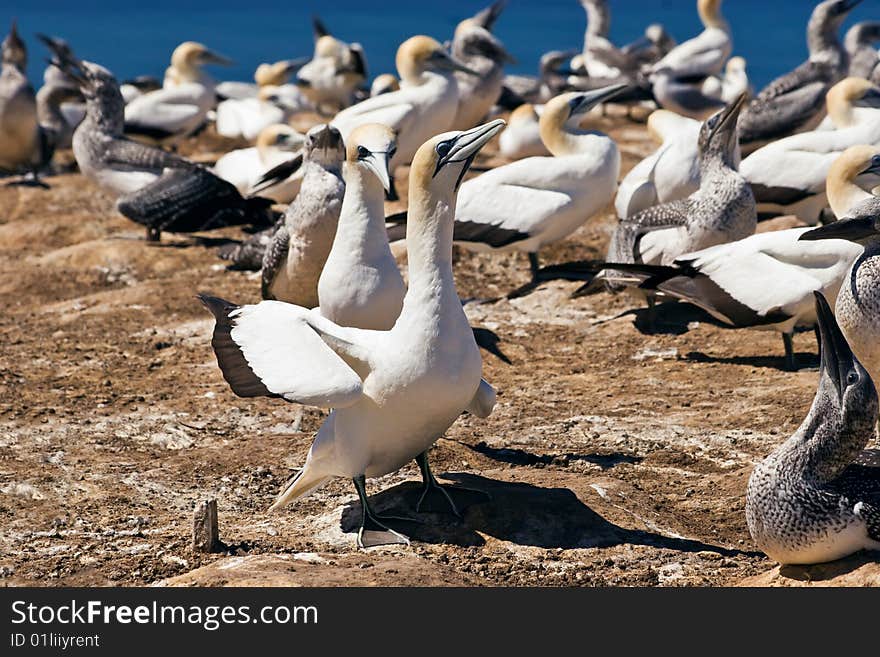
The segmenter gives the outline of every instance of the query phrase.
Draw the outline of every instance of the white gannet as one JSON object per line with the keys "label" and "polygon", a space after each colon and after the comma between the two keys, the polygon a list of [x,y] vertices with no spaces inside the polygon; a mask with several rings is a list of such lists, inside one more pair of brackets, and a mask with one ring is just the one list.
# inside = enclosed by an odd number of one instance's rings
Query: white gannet
{"label": "white gannet", "polygon": [[835,313],[841,328],[856,355],[874,379],[880,378],[880,302],[877,297],[880,285],[880,198],[866,191],[880,185],[880,149],[876,146],[856,146],[847,150],[833,165],[828,177],[828,197],[838,221],[808,232],[802,239],[809,240],[846,239],[864,245],[864,251],[849,270],[837,299]]}
{"label": "white gannet", "polygon": [[[685,199],[654,206],[619,222],[610,242],[607,261],[624,263],[671,264],[678,256],[716,245],[742,239],[754,233],[756,225],[755,200],[748,184],[736,167],[737,137],[736,122],[745,97],[741,98],[706,121],[701,128],[699,141],[700,161],[700,188]],[[608,271],[596,278],[603,280],[610,289],[619,289],[619,285],[612,281]]]}
{"label": "white gannet", "polygon": [[752,186],[758,206],[759,217],[793,214],[809,224],[817,224],[826,205],[825,184],[829,169],[837,157],[850,146],[862,144],[880,144],[880,89],[867,81],[857,78],[846,78],[832,87],[827,96],[828,115],[837,129],[831,130],[818,130],[791,136],[764,146],[743,159],[740,170]]}
{"label": "white gannet", "polygon": [[539,76],[523,75],[506,75],[503,82],[502,93],[498,101],[499,105],[507,109],[512,110],[524,103],[543,104],[569,88],[567,78],[572,72],[567,62],[575,55],[577,51],[561,51],[555,50],[543,54],[539,61]]}
{"label": "white gannet", "polygon": [[880,21],[863,21],[852,26],[847,32],[844,39],[844,46],[849,57],[849,66],[848,75],[852,77],[859,77],[870,80],[876,84],[880,84],[880,52],[878,52],[877,45],[880,40]]}
{"label": "white gannet", "polygon": [[822,345],[818,389],[808,415],[794,434],[756,466],[749,479],[746,498],[746,517],[750,533],[757,546],[771,558],[783,564],[808,564],[828,562],[864,549],[880,550],[880,468],[876,451],[863,451],[873,436],[878,416],[878,397],[873,381],[853,352],[837,324],[828,304],[821,294],[816,294],[816,301]]}
{"label": "white gannet", "polygon": [[[286,124],[274,124],[263,129],[258,135],[255,146],[228,152],[217,161],[213,168],[217,175],[233,184],[241,194],[249,193],[268,171],[280,164],[295,159],[303,146],[305,137]],[[302,180],[302,171],[298,170],[286,179],[260,189],[260,195],[281,204],[290,203],[299,191]]]}
{"label": "white gannet", "polygon": [[508,119],[508,124],[499,136],[499,153],[504,157],[511,160],[516,160],[536,156],[547,156],[549,152],[541,139],[538,109],[533,104],[525,103],[513,110]]}
{"label": "white gannet", "polygon": [[[51,89],[63,87],[78,89],[77,82],[49,61],[43,73],[43,86]],[[85,115],[85,102],[80,98],[61,101],[60,111],[64,118],[64,123],[72,130],[81,122]],[[56,37],[50,37],[43,34],[37,33],[38,39],[45,44],[51,53],[61,52],[68,56],[73,56],[72,49],[66,40]],[[41,123],[45,123],[46,115],[41,115]],[[61,148],[69,148],[69,144]]]}
{"label": "white gannet", "polygon": [[458,89],[458,107],[455,118],[451,125],[453,129],[469,129],[483,120],[500,97],[504,79],[504,63],[514,61],[501,42],[491,31],[506,4],[506,0],[499,0],[472,17],[461,21],[455,29],[451,50],[453,56],[478,75],[459,71],[454,74]]}
{"label": "white gannet", "polygon": [[615,208],[620,219],[626,219],[649,207],[686,198],[700,188],[699,148],[700,122],[661,108],[650,115],[647,124],[648,133],[661,144],[657,150],[633,167],[620,183],[615,200]]}
{"label": "white gannet", "polygon": [[175,49],[171,58],[171,64],[166,71],[162,89],[142,94],[125,106],[125,133],[149,143],[173,144],[196,131],[205,122],[208,112],[216,106],[215,81],[201,67],[208,64],[230,65],[230,60],[210,50],[202,44],[194,42],[184,42]]}
{"label": "white gannet", "polygon": [[318,281],[334,240],[346,186],[340,172],[345,153],[342,137],[337,130],[323,123],[312,128],[306,136],[300,169],[302,173],[301,191],[286,210],[282,221],[262,259],[262,295],[264,299],[276,299],[308,308],[318,306]]}
{"label": "white gannet", "polygon": [[727,104],[744,94],[749,98],[753,93],[747,72],[747,62],[742,56],[734,56],[727,61],[723,75],[707,77],[701,86],[702,93],[708,96],[716,98]]}
{"label": "white gannet", "polygon": [[621,52],[627,57],[633,70],[642,70],[653,65],[674,48],[677,44],[676,40],[668,33],[663,25],[654,23],[646,26],[643,37],[620,48]]}
{"label": "white gannet", "polygon": [[32,173],[36,179],[36,173],[44,159],[39,126],[35,93],[26,76],[27,56],[26,46],[19,36],[16,23],[13,21],[10,31],[0,46],[2,53],[2,64],[0,70],[0,171],[15,173],[26,171]]}
{"label": "white gannet", "polygon": [[73,135],[76,125],[70,124],[62,108],[65,103],[78,103],[84,99],[77,85],[73,87],[65,85],[44,84],[36,94],[37,110],[40,127],[43,138],[43,146],[46,163],[55,150],[71,148]]}
{"label": "white gannet", "polygon": [[707,80],[713,80],[699,75],[694,83],[693,78],[679,78],[670,71],[664,69],[652,74],[650,79],[652,86],[653,95],[660,107],[674,112],[682,116],[703,121],[724,108],[725,102],[717,95],[713,95],[704,88]]}
{"label": "white gannet", "polygon": [[809,21],[807,29],[807,40],[810,54],[809,59],[792,71],[772,81],[751,101],[742,114],[739,127],[741,144],[746,154],[769,142],[797,133],[813,129],[819,125],[825,113],[825,97],[830,88],[848,74],[848,56],[840,42],[838,33],[841,25],[852,8],[862,0],[826,0],[816,6]]}
{"label": "white gannet", "polygon": [[721,72],[732,51],[732,41],[729,26],[721,14],[722,0],[697,0],[697,7],[704,29],[699,35],[676,46],[652,66],[651,72],[656,73],[663,71],[675,78],[690,78],[717,74]]}
{"label": "white gannet", "polygon": [[148,240],[158,241],[161,231],[178,232],[191,232],[246,223],[261,227],[271,223],[270,200],[257,197],[244,199],[233,186],[197,164],[168,152],[123,137],[123,101],[117,81],[108,70],[98,64],[69,58],[59,64],[76,79],[87,104],[87,116],[74,132],[73,150],[81,172],[100,186],[116,196],[116,209],[129,219],[146,226]]}
{"label": "white gannet", "polygon": [[162,88],[162,83],[158,78],[148,75],[141,75],[134,78],[127,79],[120,84],[120,91],[126,104],[130,103],[134,99],[146,93],[158,90]]}
{"label": "white gannet", "polygon": [[212,345],[227,382],[239,396],[277,395],[289,401],[334,408],[317,435],[302,470],[274,502],[275,510],[311,493],[334,477],[351,477],[362,505],[363,519],[357,542],[363,547],[408,540],[384,524],[389,521],[371,510],[364,480],[393,472],[416,457],[425,481],[420,505],[434,496],[449,501],[428,467],[427,451],[465,409],[484,418],[494,407],[494,391],[480,380],[481,357],[456,291],[452,270],[452,228],[457,188],[476,152],[501,128],[503,121],[495,121],[466,132],[445,133],[432,138],[418,150],[411,169],[409,203],[413,211],[407,234],[409,286],[400,316],[390,331],[371,331],[340,326],[313,311],[272,300],[242,307],[211,297],[201,296],[217,320]]}
{"label": "white gannet", "polygon": [[219,82],[215,86],[215,91],[218,98],[222,100],[232,99],[239,100],[256,97],[260,88],[264,86],[279,86],[286,85],[294,73],[307,62],[309,58],[300,58],[277,61],[273,63],[262,63],[254,70],[254,82],[228,81]]}
{"label": "white gannet", "polygon": [[370,88],[370,96],[373,97],[382,95],[394,91],[398,91],[400,88],[399,80],[393,74],[385,73],[377,76],[373,81]]}
{"label": "white gannet", "polygon": [[579,0],[587,16],[581,61],[587,74],[591,78],[616,78],[631,71],[624,54],[609,40],[611,18],[607,0]]}
{"label": "white gannet", "polygon": [[338,113],[330,123],[342,133],[344,140],[357,126],[369,123],[380,123],[396,131],[398,143],[397,152],[391,164],[391,172],[399,165],[409,163],[420,145],[432,136],[449,129],[455,117],[458,106],[458,91],[453,72],[457,70],[474,73],[450,56],[439,42],[427,36],[418,35],[408,39],[397,49],[396,62],[401,81],[401,89],[362,101]]}
{"label": "white gannet", "polygon": [[402,310],[406,287],[388,243],[384,213],[384,194],[390,186],[389,166],[396,147],[396,139],[392,130],[379,124],[365,124],[352,131],[346,144],[346,157],[343,167],[345,191],[336,234],[319,279],[317,290],[321,315],[340,325],[365,329],[390,330]]}
{"label": "white gannet", "polygon": [[[497,250],[527,252],[533,274],[538,268],[537,252],[542,246],[561,240],[576,230],[612,200],[620,168],[619,151],[613,139],[600,132],[580,129],[579,124],[590,109],[624,89],[626,85],[614,85],[603,89],[563,94],[547,103],[540,118],[541,138],[553,156],[528,158],[495,168],[461,185],[454,229],[454,241],[467,249],[477,251]],[[396,239],[401,230],[400,226],[388,230],[391,238]]]}
{"label": "white gannet", "polygon": [[367,75],[365,54],[360,44],[344,42],[332,36],[317,17],[313,17],[313,28],[315,39],[313,58],[301,67],[297,73],[295,82],[307,98],[320,110],[327,108],[334,111],[351,105],[355,97],[355,91],[366,82]]}

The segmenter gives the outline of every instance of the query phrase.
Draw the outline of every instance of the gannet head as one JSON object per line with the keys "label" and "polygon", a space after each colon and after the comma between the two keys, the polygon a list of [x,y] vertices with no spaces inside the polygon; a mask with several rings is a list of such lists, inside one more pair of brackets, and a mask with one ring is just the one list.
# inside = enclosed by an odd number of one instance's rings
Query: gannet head
{"label": "gannet head", "polygon": [[743,93],[729,105],[707,119],[701,127],[699,136],[698,145],[701,161],[707,161],[711,157],[720,157],[725,164],[732,168],[737,168],[739,161],[739,150],[737,126],[738,118],[747,94]]}
{"label": "gannet head", "polygon": [[506,4],[506,0],[500,0],[472,17],[461,21],[456,27],[452,43],[452,51],[456,57],[464,59],[474,56],[486,57],[498,63],[509,62],[515,62],[514,58],[509,54],[500,40],[490,32],[492,27]]}
{"label": "gannet head", "polygon": [[703,24],[706,29],[715,28],[726,30],[728,29],[728,25],[721,13],[721,8],[722,0],[697,0],[697,7],[698,13]]}
{"label": "gannet head", "polygon": [[4,39],[2,43],[2,63],[16,66],[19,70],[24,71],[27,65],[27,50],[24,41],[20,38],[17,28],[17,21],[13,19],[9,33]]}
{"label": "gannet head", "polygon": [[611,21],[610,12],[608,8],[607,0],[579,0],[587,15],[587,34],[603,37],[607,37],[610,31],[610,25]]}
{"label": "gannet head", "polygon": [[508,125],[512,128],[520,125],[524,125],[530,123],[535,123],[539,121],[539,116],[535,108],[535,106],[529,103],[523,103],[514,109],[510,114],[508,121]]}
{"label": "gannet head", "polygon": [[746,58],[739,56],[734,56],[729,59],[725,66],[725,71],[728,75],[743,74],[746,72],[747,65]]}
{"label": "gannet head", "polygon": [[99,64],[83,60],[77,60],[74,56],[66,55],[59,51],[53,59],[52,64],[57,66],[75,81],[86,100],[94,100],[105,101],[109,103],[117,103],[120,107],[124,105],[117,80],[109,70]]}
{"label": "gannet head", "polygon": [[305,159],[318,164],[326,169],[339,169],[345,157],[345,150],[341,133],[335,128],[326,124],[319,124],[310,129],[305,136],[303,150]]}
{"label": "gannet head", "polygon": [[809,240],[837,237],[854,241],[859,241],[871,238],[880,227],[880,217],[867,217],[855,222],[844,221],[855,204],[869,197],[869,191],[880,184],[880,147],[867,145],[857,145],[846,149],[833,163],[826,178],[826,189],[830,206],[836,216],[841,220],[805,233],[800,239]]}
{"label": "gannet head", "polygon": [[396,64],[401,80],[417,85],[423,81],[423,75],[426,71],[443,72],[451,72],[457,70],[476,75],[477,73],[452,57],[439,42],[429,36],[418,35],[408,39],[399,46],[396,56]]}
{"label": "gannet head", "polygon": [[305,64],[308,60],[305,58],[286,60],[279,61],[271,64],[267,63],[263,63],[258,66],[254,74],[254,79],[258,86],[279,86],[284,84],[289,81],[290,76]]}
{"label": "gannet head", "polygon": [[176,75],[174,76],[177,82],[183,82],[196,81],[202,65],[217,64],[227,66],[232,64],[231,60],[209,49],[203,44],[191,41],[187,41],[176,47],[171,56],[171,67]]}
{"label": "gannet head", "polygon": [[880,89],[867,80],[860,78],[848,77],[834,85],[828,92],[826,96],[827,113],[837,128],[852,126],[856,121],[856,109],[880,110]]}
{"label": "gannet head", "polygon": [[487,30],[491,31],[495,23],[500,16],[507,3],[507,0],[496,0],[496,2],[480,11],[470,19],[477,25]]}
{"label": "gannet head", "polygon": [[397,149],[397,139],[395,131],[385,125],[374,123],[369,123],[357,127],[349,135],[346,145],[346,162],[350,165],[362,169],[369,175],[375,175],[387,193],[391,188],[391,176],[390,163]]}
{"label": "gannet head", "polygon": [[827,52],[830,44],[839,44],[838,37],[839,29],[849,13],[862,0],[825,0],[814,8],[807,26],[807,40],[811,58],[820,60],[832,56],[836,56],[836,52]]}
{"label": "gannet head", "polygon": [[305,142],[305,136],[298,132],[290,126],[285,124],[272,124],[263,129],[256,138],[256,148],[261,151],[266,151],[271,149],[289,152],[300,150],[303,146]]}
{"label": "gannet head", "polygon": [[454,195],[480,149],[504,127],[505,121],[497,119],[466,131],[451,131],[436,136],[423,143],[414,156],[410,171],[410,207],[417,203],[423,205],[431,198],[454,205]]}
{"label": "gannet head", "polygon": [[644,31],[645,38],[653,44],[659,47],[664,54],[673,48],[676,43],[675,39],[668,33],[663,25],[655,23],[648,26]]}
{"label": "gannet head", "polygon": [[612,98],[628,87],[624,84],[618,84],[589,91],[564,93],[551,99],[545,106],[539,121],[541,139],[549,151],[554,154],[563,154],[567,152],[565,134],[579,131],[580,123],[586,113],[594,107],[602,102]]}
{"label": "gannet head", "polygon": [[370,93],[371,96],[376,96],[395,91],[400,89],[399,81],[394,75],[386,73],[385,74],[381,74],[375,78],[371,86]]}
{"label": "gannet head", "polygon": [[862,21],[852,26],[847,32],[844,39],[844,44],[847,51],[852,55],[862,46],[870,46],[880,40],[880,21]]}

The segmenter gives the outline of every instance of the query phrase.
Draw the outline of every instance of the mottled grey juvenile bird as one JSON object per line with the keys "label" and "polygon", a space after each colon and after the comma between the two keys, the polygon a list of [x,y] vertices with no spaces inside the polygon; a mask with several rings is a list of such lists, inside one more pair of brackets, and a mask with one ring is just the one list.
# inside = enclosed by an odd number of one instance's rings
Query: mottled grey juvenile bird
{"label": "mottled grey juvenile bird", "polygon": [[2,53],[2,64],[0,70],[0,171],[15,173],[26,171],[35,173],[44,159],[38,120],[35,93],[25,74],[27,63],[27,50],[17,31],[17,23],[13,22],[10,32],[0,46]]}
{"label": "mottled grey juvenile bird", "polygon": [[877,44],[880,40],[880,21],[863,21],[852,26],[847,32],[844,40],[844,44],[850,60],[848,76],[867,79],[875,83],[880,83],[880,54],[877,49]]}
{"label": "mottled grey juvenile bird", "polygon": [[873,435],[878,415],[877,392],[869,374],[853,354],[823,296],[816,293],[817,312],[822,345],[819,386],[810,411],[797,431],[755,468],[749,480],[746,501],[746,516],[749,530],[757,546],[771,558],[783,564],[809,564],[831,561],[863,549],[880,549],[880,454],[862,451]]}

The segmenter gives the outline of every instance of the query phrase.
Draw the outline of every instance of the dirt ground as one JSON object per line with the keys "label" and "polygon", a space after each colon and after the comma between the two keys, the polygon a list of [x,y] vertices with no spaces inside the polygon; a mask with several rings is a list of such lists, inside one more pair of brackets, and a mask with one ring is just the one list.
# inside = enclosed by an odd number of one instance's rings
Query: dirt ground
{"label": "dirt ground", "polygon": [[[774,565],[754,548],[743,515],[745,488],[751,467],[797,427],[811,403],[817,380],[814,336],[809,332],[794,339],[802,371],[785,372],[778,334],[718,328],[698,311],[682,305],[661,307],[658,332],[650,332],[638,302],[627,296],[568,299],[576,283],[549,283],[524,299],[504,300],[505,293],[528,280],[526,256],[456,254],[457,286],[473,324],[495,332],[511,365],[486,354],[483,375],[498,389],[498,406],[487,421],[463,415],[430,453],[434,469],[450,482],[490,492],[491,501],[469,507],[463,520],[432,513],[400,529],[412,537],[412,546],[357,551],[355,537],[359,507],[351,482],[339,480],[278,515],[265,510],[302,462],[324,413],[270,399],[237,399],[223,382],[210,346],[211,318],[193,295],[204,290],[242,303],[259,300],[258,274],[227,271],[213,249],[186,236],[164,235],[160,246],[145,244],[142,230],[116,213],[110,198],[77,173],[47,178],[52,189],[0,186],[0,538],[0,585],[140,585],[156,583],[223,584],[230,580],[213,566],[224,554],[200,555],[190,551],[192,509],[200,499],[218,499],[221,537],[234,564],[254,563],[250,583],[349,585],[731,585],[766,572]],[[541,254],[544,263],[602,256],[615,220],[610,209],[570,238]],[[414,465],[368,484],[378,508],[412,515],[418,474]],[[601,123],[621,145],[625,171],[653,148],[642,125],[616,118]],[[185,152],[217,151],[225,145],[205,136]],[[497,164],[490,146],[475,168]],[[255,573],[267,563],[283,565],[263,578]],[[231,228],[219,236],[239,237]]]}

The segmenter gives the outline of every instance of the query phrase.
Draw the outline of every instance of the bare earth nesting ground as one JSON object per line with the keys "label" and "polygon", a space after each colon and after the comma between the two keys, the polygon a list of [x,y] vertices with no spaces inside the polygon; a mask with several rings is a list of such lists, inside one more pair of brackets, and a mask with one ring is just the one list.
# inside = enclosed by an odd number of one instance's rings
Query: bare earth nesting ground
{"label": "bare earth nesting ground", "polygon": [[[439,514],[400,529],[412,536],[412,546],[358,551],[354,545],[359,509],[351,482],[339,480],[283,513],[266,514],[269,504],[302,462],[324,413],[271,400],[238,400],[223,381],[210,346],[212,321],[193,295],[204,290],[242,303],[259,300],[259,275],[226,271],[214,251],[185,236],[165,235],[159,247],[145,244],[142,231],[114,211],[111,199],[77,173],[48,178],[51,189],[0,186],[0,585],[282,584],[287,585],[671,585],[794,584],[843,576],[842,583],[878,583],[877,566],[860,557],[822,572],[790,568],[781,575],[751,543],[744,517],[744,491],[752,466],[797,427],[811,403],[817,380],[813,334],[797,335],[795,343],[803,371],[784,372],[781,341],[777,334],[721,329],[685,306],[663,308],[659,333],[648,332],[632,298],[600,296],[568,300],[577,283],[549,283],[529,297],[508,302],[503,295],[528,280],[525,256],[457,253],[456,282],[473,324],[496,332],[512,365],[486,354],[483,375],[498,389],[499,403],[488,421],[463,415],[431,452],[434,469],[448,481],[488,491],[492,502],[470,507],[461,521]],[[615,221],[610,207],[564,243],[541,254],[547,262],[601,257]],[[189,546],[194,503],[212,496],[218,500],[221,537],[230,556],[193,554]],[[379,508],[408,513],[416,498],[414,465],[369,484]],[[600,123],[619,140],[625,171],[653,148],[641,125],[617,119]],[[206,135],[183,148],[186,153],[229,148]],[[490,145],[475,169],[499,164]]]}

